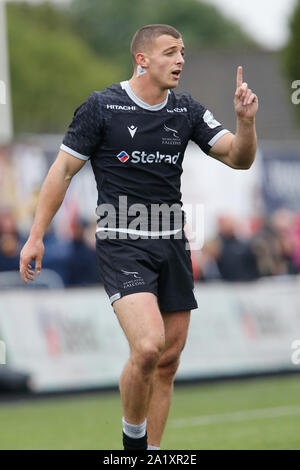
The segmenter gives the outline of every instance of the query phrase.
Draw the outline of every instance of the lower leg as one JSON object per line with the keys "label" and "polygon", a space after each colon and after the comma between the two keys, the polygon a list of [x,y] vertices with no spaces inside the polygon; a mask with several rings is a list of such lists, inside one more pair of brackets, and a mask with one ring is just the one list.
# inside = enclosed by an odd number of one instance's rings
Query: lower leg
{"label": "lower leg", "polygon": [[178,362],[166,368],[158,367],[155,373],[153,380],[147,416],[147,422],[148,444],[156,447],[160,447],[161,438],[166,425],[167,420],[170,408],[173,391],[173,381],[178,366]]}
{"label": "lower leg", "polygon": [[147,413],[151,383],[154,371],[165,345],[164,323],[160,311],[158,307],[157,298],[154,294],[146,292],[130,294],[119,299],[114,302],[114,310],[121,326],[127,338],[130,348],[130,357],[122,373],[120,380],[120,390],[125,420],[133,424],[139,424],[144,421]]}
{"label": "lower leg", "polygon": [[161,438],[166,424],[172,399],[173,385],[174,378],[179,365],[180,356],[185,344],[190,318],[190,311],[179,311],[177,312],[167,313],[163,314],[163,318],[165,327],[165,347],[160,359],[153,379],[147,417],[147,424],[148,442],[150,446],[160,447]]}
{"label": "lower leg", "polygon": [[123,407],[123,444],[125,450],[147,450],[146,418],[153,375],[159,356],[159,349],[153,349],[150,354],[136,355],[131,356],[123,371],[120,382],[120,390]]}
{"label": "lower leg", "polygon": [[142,374],[140,369],[136,363],[130,358],[123,371],[121,376],[119,385],[123,408],[123,414],[126,421],[133,424],[139,424],[143,422],[147,414],[154,368],[146,373]]}

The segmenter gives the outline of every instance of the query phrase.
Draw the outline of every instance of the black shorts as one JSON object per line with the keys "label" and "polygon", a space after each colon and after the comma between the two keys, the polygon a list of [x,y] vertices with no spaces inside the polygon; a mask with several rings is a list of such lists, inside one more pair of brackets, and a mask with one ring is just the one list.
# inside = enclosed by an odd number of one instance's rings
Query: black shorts
{"label": "black shorts", "polygon": [[139,238],[135,240],[130,238],[122,239],[99,239],[96,233],[96,249],[105,289],[109,297],[111,304],[116,300],[129,294],[140,292],[151,292],[157,296],[160,311],[173,311],[194,309],[198,307],[194,294],[194,286],[192,266],[189,245],[185,234],[181,232],[181,238],[148,238]]}

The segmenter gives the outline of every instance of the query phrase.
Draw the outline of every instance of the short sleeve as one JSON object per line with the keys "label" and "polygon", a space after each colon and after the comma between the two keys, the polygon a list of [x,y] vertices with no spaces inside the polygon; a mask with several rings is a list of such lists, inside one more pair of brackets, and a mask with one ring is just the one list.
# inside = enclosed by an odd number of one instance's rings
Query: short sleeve
{"label": "short sleeve", "polygon": [[101,136],[101,122],[99,96],[99,92],[92,92],[89,96],[75,111],[71,122],[65,135],[60,149],[65,151],[78,158],[83,160],[87,160],[92,157],[96,149],[100,142]]}
{"label": "short sleeve", "polygon": [[224,128],[221,123],[216,120],[213,115],[212,112],[195,100],[191,98],[191,107],[192,117],[191,115],[193,129],[191,139],[200,147],[202,151],[208,154],[213,145],[224,135],[230,132],[230,131]]}

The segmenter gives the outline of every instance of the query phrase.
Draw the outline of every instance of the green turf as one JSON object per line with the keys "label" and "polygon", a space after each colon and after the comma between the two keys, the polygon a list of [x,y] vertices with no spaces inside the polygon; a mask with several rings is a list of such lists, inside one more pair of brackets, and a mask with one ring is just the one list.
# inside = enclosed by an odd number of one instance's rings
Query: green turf
{"label": "green turf", "polygon": [[[162,443],[162,449],[300,449],[300,376],[291,376],[272,379],[259,379],[228,383],[221,383],[184,387],[175,387],[173,401],[168,423]],[[73,398],[61,398],[0,405],[0,449],[121,449],[121,404],[118,394],[106,395],[92,395]],[[244,418],[235,422],[230,420],[193,426],[188,420],[196,417],[227,414],[240,411],[297,406],[299,411],[287,416],[249,419]],[[176,427],[180,419],[186,420],[184,427]]]}

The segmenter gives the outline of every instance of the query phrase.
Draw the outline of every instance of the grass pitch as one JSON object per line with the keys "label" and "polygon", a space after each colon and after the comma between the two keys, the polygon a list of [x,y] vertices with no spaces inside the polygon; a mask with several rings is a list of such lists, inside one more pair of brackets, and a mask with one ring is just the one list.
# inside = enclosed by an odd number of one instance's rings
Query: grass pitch
{"label": "grass pitch", "polygon": [[[182,450],[187,449],[300,449],[300,375],[263,379],[255,379],[240,381],[179,387],[175,387],[170,415],[161,446],[162,449]],[[93,394],[71,397],[52,398],[47,400],[25,401],[6,404],[0,404],[0,449],[104,449],[108,450],[121,449],[121,420],[122,412],[121,403],[118,393],[109,394]]]}

